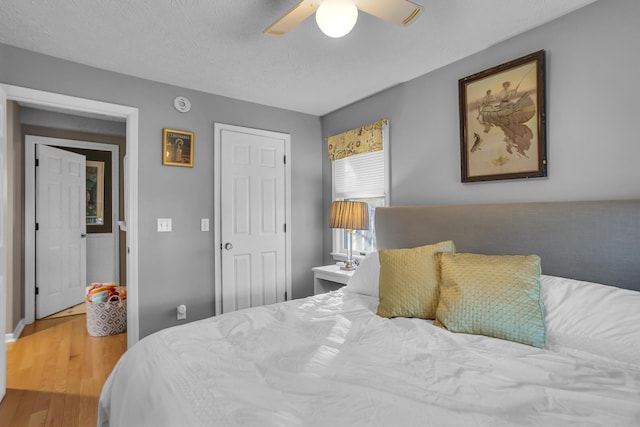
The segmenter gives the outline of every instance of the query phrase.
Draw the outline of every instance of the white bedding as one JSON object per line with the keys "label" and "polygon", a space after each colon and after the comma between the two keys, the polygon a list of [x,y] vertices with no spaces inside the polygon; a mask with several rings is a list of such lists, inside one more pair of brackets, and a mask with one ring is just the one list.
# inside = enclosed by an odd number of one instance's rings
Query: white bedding
{"label": "white bedding", "polygon": [[582,352],[567,354],[481,336],[449,333],[424,320],[403,318],[385,319],[375,315],[378,299],[341,290],[328,294],[230,313],[158,332],[142,340],[124,355],[105,384],[100,401],[99,426],[344,426],[504,426],[525,425],[640,426],[640,366]]}

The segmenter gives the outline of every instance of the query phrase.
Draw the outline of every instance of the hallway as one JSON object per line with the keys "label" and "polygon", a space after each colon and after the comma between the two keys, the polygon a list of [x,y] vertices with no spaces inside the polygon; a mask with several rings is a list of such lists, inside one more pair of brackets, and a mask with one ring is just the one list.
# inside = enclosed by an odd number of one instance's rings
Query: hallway
{"label": "hallway", "polygon": [[25,427],[38,426],[46,426],[83,427],[96,425],[98,399],[104,382],[114,366],[127,347],[127,333],[103,337],[90,337],[86,329],[86,314],[51,319],[38,320],[34,323],[26,326],[17,342],[7,344],[7,393],[0,406],[0,425]]}

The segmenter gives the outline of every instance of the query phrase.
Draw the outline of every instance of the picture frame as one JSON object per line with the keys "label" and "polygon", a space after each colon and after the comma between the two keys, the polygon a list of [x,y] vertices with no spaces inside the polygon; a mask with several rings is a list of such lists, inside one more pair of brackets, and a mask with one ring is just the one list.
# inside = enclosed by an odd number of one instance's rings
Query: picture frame
{"label": "picture frame", "polygon": [[86,222],[87,226],[105,226],[105,162],[101,161],[86,160]]}
{"label": "picture frame", "polygon": [[194,140],[194,132],[165,128],[163,130],[163,144],[162,159],[163,165],[190,167],[193,167],[193,160],[194,152],[193,148]]}
{"label": "picture frame", "polygon": [[547,177],[546,138],[545,52],[541,50],[460,79],[459,84],[461,176],[462,183],[497,180]]}

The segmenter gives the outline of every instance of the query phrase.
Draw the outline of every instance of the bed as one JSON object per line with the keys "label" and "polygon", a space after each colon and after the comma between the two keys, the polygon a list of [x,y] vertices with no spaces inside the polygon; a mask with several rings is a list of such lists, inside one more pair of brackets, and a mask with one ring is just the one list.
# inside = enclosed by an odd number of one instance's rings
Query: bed
{"label": "bed", "polygon": [[[640,259],[640,200],[381,208],[375,213],[379,253],[366,256],[346,288],[326,294],[233,312],[156,332],[126,351],[104,385],[99,404],[98,426],[515,426],[636,426],[640,423]],[[503,262],[510,268],[538,268],[535,280],[517,273],[514,282],[537,285],[537,294],[527,300],[537,318],[543,315],[542,334],[526,344],[520,338],[501,339],[475,332],[456,332],[455,304],[443,302],[460,290],[458,281],[468,277],[467,262],[474,268],[486,260]],[[416,251],[447,241],[455,242],[455,250],[439,251],[429,258],[438,266],[439,293],[435,319],[377,315],[389,298],[390,274],[397,264],[407,272],[415,263],[405,263]],[[517,311],[513,321],[498,325],[499,330],[519,327],[523,311]],[[478,297],[491,305],[510,291],[503,289],[489,299],[484,292]],[[502,271],[502,263],[483,270],[483,263],[478,271]],[[512,306],[503,304],[498,309],[509,311]],[[466,320],[470,310],[460,311]]]}

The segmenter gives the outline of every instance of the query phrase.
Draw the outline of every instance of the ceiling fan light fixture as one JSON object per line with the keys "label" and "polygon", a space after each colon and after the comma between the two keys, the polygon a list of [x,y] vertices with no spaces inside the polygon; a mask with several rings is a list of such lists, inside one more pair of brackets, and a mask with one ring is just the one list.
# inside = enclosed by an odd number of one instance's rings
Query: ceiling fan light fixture
{"label": "ceiling fan light fixture", "polygon": [[335,38],[343,37],[351,31],[355,25],[358,17],[358,10],[353,1],[345,0],[324,0],[318,8],[315,15],[318,26],[325,35]]}

